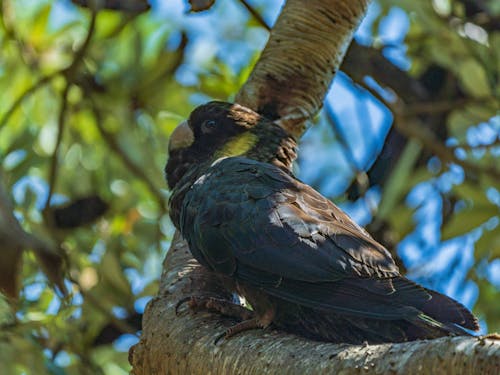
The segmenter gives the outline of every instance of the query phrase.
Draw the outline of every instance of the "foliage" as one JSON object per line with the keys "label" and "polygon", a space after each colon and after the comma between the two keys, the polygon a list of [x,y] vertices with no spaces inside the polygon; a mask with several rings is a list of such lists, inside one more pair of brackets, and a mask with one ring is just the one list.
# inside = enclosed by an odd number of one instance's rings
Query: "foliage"
{"label": "foliage", "polygon": [[[155,293],[163,259],[173,235],[165,203],[168,197],[162,174],[169,134],[194,106],[210,98],[230,99],[248,75],[264,40],[265,28],[238,2],[216,2],[204,19],[194,15],[169,14],[156,5],[145,13],[146,7],[93,11],[62,0],[26,1],[2,1],[0,36],[1,59],[0,64],[0,182],[9,194],[15,216],[24,230],[51,245],[65,264],[64,282],[58,288],[68,290],[66,297],[51,287],[50,281],[57,283],[59,262],[41,255],[28,246],[22,256],[19,286],[13,279],[11,287],[20,291],[17,300],[0,298],[0,374],[76,374],[119,374],[128,372],[127,351],[140,329],[140,318],[145,302]],[[500,203],[500,172],[497,165],[500,152],[499,87],[500,31],[496,25],[500,10],[488,1],[479,11],[468,1],[397,2],[381,0],[369,24],[369,49],[391,56],[408,46],[409,70],[400,72],[412,83],[422,84],[427,94],[410,98],[411,88],[398,89],[392,79],[369,73],[382,87],[392,87],[392,94],[344,69],[356,84],[344,77],[356,101],[367,100],[390,111],[396,128],[409,141],[400,144],[402,150],[387,167],[390,176],[380,181],[379,204],[370,204],[370,228],[382,242],[402,242],[400,253],[407,268],[418,278],[426,263],[443,253],[442,241],[476,244],[472,262],[459,267],[468,281],[459,278],[457,289],[473,281],[480,293],[474,310],[494,329],[500,328],[498,295],[499,277],[491,274],[500,255],[499,209]],[[364,143],[349,136],[349,117],[337,111],[338,125],[327,107],[303,145],[304,154],[312,148],[330,160],[334,154],[348,161]],[[345,163],[342,183],[345,191],[352,180],[358,181],[358,203],[369,202],[374,187],[364,181],[378,177],[372,172],[383,140],[379,134],[376,147],[367,155],[364,163]],[[404,44],[391,45],[380,32],[396,4],[403,8],[411,21]],[[324,190],[335,177],[320,159],[301,158],[300,171]],[[443,235],[429,246],[425,224],[433,221]],[[18,258],[1,248],[1,262],[15,266]],[[275,3],[261,2],[265,18],[277,10]],[[440,272],[446,286],[453,283],[446,268],[454,265],[450,260]],[[360,116],[363,123],[374,113],[363,107]],[[468,255],[457,246],[457,263]],[[368,64],[372,55],[364,54],[358,65]],[[428,214],[431,197],[439,208]],[[336,200],[343,202],[347,195],[337,190]],[[427,284],[437,283],[437,273]],[[410,253],[420,246],[426,251]],[[202,28],[215,28],[213,34]]]}

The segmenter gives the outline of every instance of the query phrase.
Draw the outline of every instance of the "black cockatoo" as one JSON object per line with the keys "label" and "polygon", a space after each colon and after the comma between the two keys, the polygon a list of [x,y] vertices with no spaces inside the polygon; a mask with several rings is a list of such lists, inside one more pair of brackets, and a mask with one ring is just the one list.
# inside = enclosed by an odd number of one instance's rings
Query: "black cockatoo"
{"label": "black cockatoo", "polygon": [[168,184],[172,191],[170,202],[170,217],[188,243],[193,256],[204,266],[224,278],[227,284],[245,298],[253,307],[253,318],[236,326],[229,334],[246,328],[272,326],[310,338],[329,342],[362,343],[398,342],[452,335],[467,335],[467,330],[478,330],[477,320],[466,307],[444,295],[421,286],[402,276],[388,251],[335,205],[312,188],[294,177],[290,167],[296,155],[296,142],[278,125],[255,112],[237,104],[211,102],[195,109],[187,121],[177,127],[170,138],[168,163],[165,168]]}

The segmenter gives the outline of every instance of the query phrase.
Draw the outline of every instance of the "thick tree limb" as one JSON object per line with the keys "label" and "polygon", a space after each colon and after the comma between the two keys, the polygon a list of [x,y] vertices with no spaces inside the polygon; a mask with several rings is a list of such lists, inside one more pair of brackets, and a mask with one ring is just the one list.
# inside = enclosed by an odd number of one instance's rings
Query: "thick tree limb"
{"label": "thick tree limb", "polygon": [[369,0],[346,1],[342,0],[288,0],[272,31],[268,42],[250,77],[238,94],[235,101],[279,121],[291,133],[298,139],[305,129],[304,123],[314,117],[321,107],[328,88],[343,58],[355,30],[365,13]]}
{"label": "thick tree limb", "polygon": [[278,374],[318,374],[322,373],[339,374],[368,373],[389,374],[497,374],[500,368],[500,340],[494,338],[450,337],[433,340],[418,341],[401,344],[367,345],[363,346],[337,345],[312,341],[270,330],[249,331],[215,345],[215,338],[235,321],[207,313],[194,313],[182,309],[177,317],[175,311],[176,302],[187,296],[200,293],[223,297],[229,297],[216,279],[211,277],[192,259],[186,243],[177,235],[165,261],[159,296],[150,302],[144,316],[142,341],[130,351],[130,357],[134,375],[159,374]]}

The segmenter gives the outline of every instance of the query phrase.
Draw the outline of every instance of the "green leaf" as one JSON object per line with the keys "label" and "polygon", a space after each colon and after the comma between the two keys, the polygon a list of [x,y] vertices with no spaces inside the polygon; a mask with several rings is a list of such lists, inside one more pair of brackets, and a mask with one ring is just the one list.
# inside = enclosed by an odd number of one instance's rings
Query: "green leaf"
{"label": "green leaf", "polygon": [[14,323],[15,319],[14,312],[10,305],[9,304],[7,298],[4,294],[0,292],[0,325],[5,325]]}
{"label": "green leaf", "polygon": [[452,191],[460,198],[466,201],[471,201],[474,205],[487,206],[491,204],[481,186],[475,185],[467,181],[461,184],[453,186]]}
{"label": "green leaf", "polygon": [[103,257],[101,264],[99,276],[110,283],[115,291],[120,293],[122,295],[127,295],[131,294],[130,290],[130,286],[128,281],[124,275],[120,262],[116,254],[111,251],[107,251]]}
{"label": "green leaf", "polygon": [[403,204],[391,209],[391,214],[387,218],[392,228],[397,234],[396,242],[402,239],[411,232],[412,232],[415,227],[415,223],[413,217],[415,210]]}
{"label": "green leaf", "polygon": [[491,284],[485,279],[481,279],[476,282],[479,288],[479,294],[481,298],[478,301],[477,305],[474,309],[480,316],[487,319],[488,327],[491,333],[500,330],[500,305],[498,302],[499,290],[495,286]]}
{"label": "green leaf", "polygon": [[491,95],[491,91],[486,71],[480,63],[472,58],[469,58],[459,64],[459,79],[464,89],[470,94],[475,97],[482,98],[486,97]]}
{"label": "green leaf", "polygon": [[447,119],[447,126],[452,136],[456,138],[459,142],[464,143],[466,142],[466,135],[468,128],[479,123],[488,121],[497,114],[497,107],[490,101],[486,101],[480,104],[472,103],[462,108],[460,107],[453,110]]}
{"label": "green leaf", "polygon": [[445,240],[465,234],[478,227],[494,216],[498,214],[498,207],[491,205],[486,206],[476,205],[472,205],[455,214],[451,218],[442,230],[442,240]]}
{"label": "green leaf", "polygon": [[36,47],[42,49],[46,48],[47,43],[50,43],[50,38],[47,32],[47,27],[49,20],[50,12],[51,14],[52,4],[48,3],[40,9],[34,18],[34,21],[31,26],[30,31],[29,37],[32,44]]}
{"label": "green leaf", "polygon": [[498,227],[490,231],[485,230],[475,244],[475,255],[476,259],[481,259],[486,258],[491,259],[496,258],[500,258],[500,233]]}
{"label": "green leaf", "polygon": [[420,155],[421,147],[420,143],[414,140],[409,140],[398,162],[385,186],[384,193],[377,214],[380,219],[386,218],[391,212],[394,206],[401,200],[403,196],[408,190],[408,180],[410,177],[414,166]]}

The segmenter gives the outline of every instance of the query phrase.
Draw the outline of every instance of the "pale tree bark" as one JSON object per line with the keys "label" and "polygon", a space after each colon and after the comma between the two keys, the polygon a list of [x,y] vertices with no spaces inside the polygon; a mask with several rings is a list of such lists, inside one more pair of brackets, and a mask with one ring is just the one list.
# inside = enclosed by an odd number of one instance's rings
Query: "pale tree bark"
{"label": "pale tree bark", "polygon": [[[343,374],[360,373],[435,374],[497,374],[500,369],[500,340],[494,336],[486,338],[459,337],[394,344],[355,346],[320,343],[273,330],[248,331],[216,345],[215,340],[234,320],[206,312],[194,313],[183,308],[176,315],[175,308],[177,302],[188,296],[196,295],[211,296],[229,299],[230,295],[213,275],[200,266],[192,257],[185,242],[177,232],[165,261],[158,295],[148,305],[143,317],[143,330],[140,342],[130,349],[129,358],[133,375],[160,374],[283,374],[329,373]],[[365,13],[369,0],[289,0],[278,18],[267,45],[250,78],[237,95],[236,101],[261,112],[278,121],[298,138],[303,132],[307,123],[319,110],[330,83],[338,68],[355,29]]]}
{"label": "pale tree bark", "polygon": [[365,13],[369,0],[289,0],[283,9],[271,33],[269,40],[248,80],[237,95],[235,101],[253,109],[278,122],[297,138],[304,132],[306,124],[320,109],[329,86],[341,63],[354,32]]}
{"label": "pale tree bark", "polygon": [[375,373],[382,374],[498,374],[500,370],[500,340],[493,335],[489,338],[451,337],[398,344],[370,345],[340,345],[316,342],[280,332],[269,330],[249,331],[215,345],[215,339],[235,321],[205,312],[193,313],[182,307],[176,316],[175,309],[176,302],[192,294],[208,294],[224,298],[230,298],[224,288],[193,259],[185,242],[176,234],[169,252],[165,260],[159,295],[149,303],[144,315],[143,332],[140,343],[131,349],[129,357],[135,375],[144,374],[316,374],[324,373],[335,374]]}

